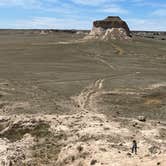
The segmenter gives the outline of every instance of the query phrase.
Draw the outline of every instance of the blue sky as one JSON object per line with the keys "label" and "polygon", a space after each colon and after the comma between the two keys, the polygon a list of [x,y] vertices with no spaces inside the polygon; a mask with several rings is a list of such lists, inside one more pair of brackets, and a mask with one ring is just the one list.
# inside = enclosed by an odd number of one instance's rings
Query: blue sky
{"label": "blue sky", "polygon": [[40,28],[47,29],[53,28],[54,29],[91,29],[93,20],[102,19],[108,16],[119,16],[125,20],[126,20],[129,25],[130,29],[135,30],[155,30],[166,31],[166,0],[0,0],[0,28],[17,28],[15,29],[23,28],[27,29],[31,28],[35,28],[40,29]]}

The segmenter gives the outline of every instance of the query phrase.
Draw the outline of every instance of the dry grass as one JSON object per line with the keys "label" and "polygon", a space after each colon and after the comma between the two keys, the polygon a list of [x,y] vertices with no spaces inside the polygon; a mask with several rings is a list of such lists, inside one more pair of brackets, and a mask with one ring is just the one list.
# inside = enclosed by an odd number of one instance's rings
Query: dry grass
{"label": "dry grass", "polygon": [[162,104],[162,101],[159,99],[146,99],[144,104],[147,105],[158,105]]}

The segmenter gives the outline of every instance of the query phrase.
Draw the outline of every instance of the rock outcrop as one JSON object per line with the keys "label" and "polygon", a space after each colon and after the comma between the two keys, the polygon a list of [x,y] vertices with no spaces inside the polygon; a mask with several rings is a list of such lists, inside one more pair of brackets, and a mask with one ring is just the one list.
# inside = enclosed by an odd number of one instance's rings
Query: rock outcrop
{"label": "rock outcrop", "polygon": [[94,21],[93,23],[93,27],[91,31],[87,37],[86,35],[86,39],[100,39],[104,40],[115,39],[131,39],[130,30],[126,22],[121,19],[120,17],[116,16],[108,16],[106,19],[102,20]]}

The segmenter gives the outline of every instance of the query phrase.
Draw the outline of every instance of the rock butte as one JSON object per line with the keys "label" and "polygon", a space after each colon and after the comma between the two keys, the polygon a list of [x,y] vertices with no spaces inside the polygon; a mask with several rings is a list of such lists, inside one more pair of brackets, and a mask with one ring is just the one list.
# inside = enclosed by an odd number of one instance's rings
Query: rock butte
{"label": "rock butte", "polygon": [[108,16],[106,19],[102,20],[98,20],[93,22],[93,27],[91,31],[86,38],[87,39],[100,39],[104,40],[115,39],[131,39],[130,30],[126,22],[121,19],[120,17],[116,16]]}

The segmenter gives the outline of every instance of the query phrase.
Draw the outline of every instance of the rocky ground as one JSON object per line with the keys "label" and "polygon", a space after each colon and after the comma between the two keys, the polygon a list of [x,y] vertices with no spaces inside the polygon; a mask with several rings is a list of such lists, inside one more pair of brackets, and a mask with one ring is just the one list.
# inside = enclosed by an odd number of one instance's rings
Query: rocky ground
{"label": "rocky ground", "polygon": [[[14,103],[11,107],[4,102],[1,106],[1,110],[5,114],[0,116],[0,130],[1,128],[0,137],[0,159],[1,165],[54,165],[59,166],[68,165],[74,166],[103,165],[116,165],[122,166],[129,165],[134,166],[143,165],[147,166],[160,165],[164,166],[166,163],[166,140],[165,142],[166,134],[166,123],[161,121],[147,120],[146,117],[140,116],[136,119],[113,116],[108,117],[98,112],[98,106],[96,101],[100,98],[102,94],[110,93],[114,94],[125,93],[116,91],[108,92],[103,89],[104,84],[104,80],[98,80],[87,87],[77,96],[71,96],[71,103],[73,104],[74,114],[67,114],[59,115],[61,114],[48,115],[39,113],[34,115],[27,115],[23,114],[19,115],[7,115],[6,110],[11,111],[17,108],[27,109],[31,105],[27,102]],[[136,155],[131,153],[132,140],[138,140],[138,154]],[[151,89],[166,85],[162,84],[163,85],[154,85],[150,87]],[[134,92],[124,92],[133,96]],[[4,91],[3,95],[8,95]]]}

